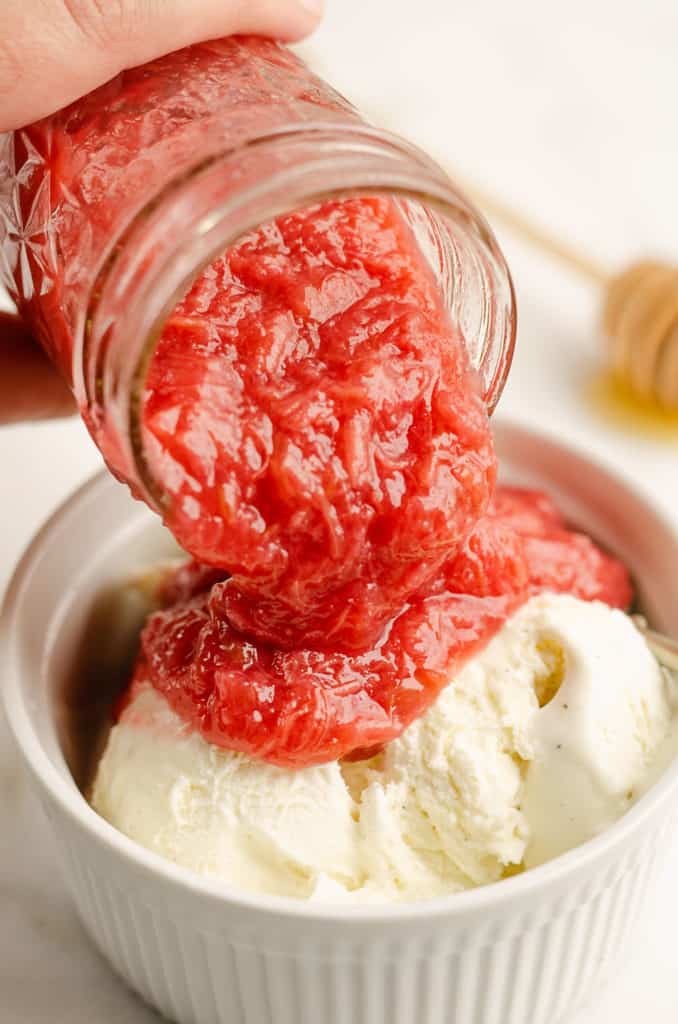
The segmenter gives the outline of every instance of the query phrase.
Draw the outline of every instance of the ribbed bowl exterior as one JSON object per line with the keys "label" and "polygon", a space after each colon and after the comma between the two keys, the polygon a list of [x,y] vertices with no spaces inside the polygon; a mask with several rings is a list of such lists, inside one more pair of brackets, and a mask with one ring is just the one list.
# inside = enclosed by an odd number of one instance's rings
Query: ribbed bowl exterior
{"label": "ribbed bowl exterior", "polygon": [[95,944],[133,991],[178,1024],[559,1024],[594,993],[617,964],[632,933],[648,887],[656,873],[672,819],[644,829],[630,844],[596,860],[564,887],[555,882],[494,908],[458,915],[451,898],[449,913],[363,928],[348,918],[328,923],[287,915],[268,928],[265,914],[248,923],[246,914],[225,907],[209,921],[164,897],[161,884],[149,890],[142,877],[130,877],[129,865],[92,843],[66,819],[53,816],[79,915]]}

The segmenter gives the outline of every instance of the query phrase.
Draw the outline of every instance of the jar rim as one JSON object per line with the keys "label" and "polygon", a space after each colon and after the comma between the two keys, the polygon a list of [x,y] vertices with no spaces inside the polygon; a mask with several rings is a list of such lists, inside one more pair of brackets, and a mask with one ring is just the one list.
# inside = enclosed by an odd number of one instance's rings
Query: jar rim
{"label": "jar rim", "polygon": [[[497,294],[490,310],[485,343],[494,331],[495,358],[483,397],[489,413],[494,410],[510,369],[516,338],[515,294],[510,272],[489,224],[440,166],[422,150],[398,136],[366,124],[317,121],[291,127],[279,126],[228,149],[219,149],[166,183],[162,190],[138,212],[120,236],[112,242],[91,293],[84,327],[81,358],[74,360],[76,395],[95,421],[97,407],[107,410],[107,426],[113,425],[124,460],[132,471],[136,491],[156,510],[162,512],[166,497],[147,464],[142,437],[143,385],[166,319],[202,271],[247,232],[281,215],[327,200],[381,194],[419,204],[467,235],[485,265],[489,285]],[[265,165],[273,149],[312,149],[302,165],[288,164],[244,187],[236,196],[222,185],[249,157]],[[195,204],[199,189],[217,201]],[[116,304],[123,310],[121,318],[112,315]],[[168,224],[168,211],[173,212],[177,225]],[[172,237],[172,225],[183,229]]]}

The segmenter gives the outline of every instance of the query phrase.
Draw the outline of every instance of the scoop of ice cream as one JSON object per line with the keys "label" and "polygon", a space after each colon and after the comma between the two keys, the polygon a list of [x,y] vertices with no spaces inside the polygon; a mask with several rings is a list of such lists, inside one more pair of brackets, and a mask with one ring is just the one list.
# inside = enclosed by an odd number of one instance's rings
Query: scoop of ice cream
{"label": "scoop of ice cream", "polygon": [[290,771],[210,746],[175,715],[160,694],[148,684],[138,683],[117,725],[113,729],[94,784],[92,805],[116,827],[152,850],[199,873],[220,877],[236,886],[283,895],[335,901],[422,899],[492,882],[523,866],[532,866],[597,834],[625,811],[646,776],[655,751],[668,732],[671,715],[665,679],[638,632],[623,613],[563,595],[543,595],[526,602],[492,641],[453,678],[430,710],[373,759]]}
{"label": "scoop of ice cream", "polygon": [[436,704],[373,762],[344,766],[344,773],[360,803],[359,825],[368,887],[395,895],[431,895],[448,888],[474,886],[496,880],[514,865],[534,866],[594,836],[616,820],[630,805],[671,722],[666,680],[644,641],[625,613],[564,595],[541,595],[524,605],[480,655],[467,664],[440,696]]}
{"label": "scoop of ice cream", "polygon": [[639,632],[622,612],[580,601],[547,599],[530,603],[531,624],[558,662],[550,701],[538,712],[532,730],[532,752],[525,779],[522,805],[530,826],[530,840],[524,859],[528,868],[546,861],[602,831],[619,818],[638,795],[661,743],[671,726],[671,703],[668,682]]}
{"label": "scoop of ice cream", "polygon": [[357,826],[352,816],[354,806],[337,762],[293,772],[209,745],[179,718],[150,683],[136,684],[130,701],[112,731],[95,780],[91,804],[122,832],[164,857],[204,875],[219,876],[239,887],[303,898],[309,895],[317,876],[324,871],[346,889],[355,885],[358,878]]}

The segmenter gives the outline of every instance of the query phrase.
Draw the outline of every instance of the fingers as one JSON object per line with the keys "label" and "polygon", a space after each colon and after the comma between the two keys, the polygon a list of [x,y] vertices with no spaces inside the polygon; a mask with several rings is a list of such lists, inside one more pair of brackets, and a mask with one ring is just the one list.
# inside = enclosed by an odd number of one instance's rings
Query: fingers
{"label": "fingers", "polygon": [[126,69],[195,42],[236,33],[256,33],[291,41],[303,37],[315,27],[322,12],[322,0],[0,0],[3,6],[0,39],[0,131],[17,127],[53,112]]}
{"label": "fingers", "polygon": [[26,420],[32,420],[69,415],[75,412],[74,400],[69,390],[50,362],[16,317],[6,313],[0,313],[0,423],[8,424]]}

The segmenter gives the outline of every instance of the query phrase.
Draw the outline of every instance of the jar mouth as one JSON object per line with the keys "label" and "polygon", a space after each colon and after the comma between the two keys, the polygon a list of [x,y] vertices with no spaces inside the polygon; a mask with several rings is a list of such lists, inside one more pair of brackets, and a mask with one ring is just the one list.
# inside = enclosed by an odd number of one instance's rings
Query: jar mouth
{"label": "jar mouth", "polygon": [[[448,305],[474,285],[474,309],[465,313],[478,323],[470,329],[479,345],[472,360],[481,377],[483,398],[490,414],[499,400],[512,361],[516,334],[515,297],[510,273],[489,225],[432,159],[400,137],[366,126],[319,122],[289,129],[280,128],[250,140],[247,144],[214,153],[174,180],[140,212],[112,248],[92,290],[83,340],[82,376],[75,390],[94,424],[105,409],[107,434],[113,426],[119,456],[131,470],[136,492],[161,514],[168,502],[145,457],[142,428],[145,380],[165,323],[201,272],[249,231],[280,216],[324,201],[384,195],[423,210],[431,229],[455,238],[459,253],[441,253],[449,288]],[[465,338],[469,325],[459,323]],[[461,310],[450,309],[454,320]]]}

